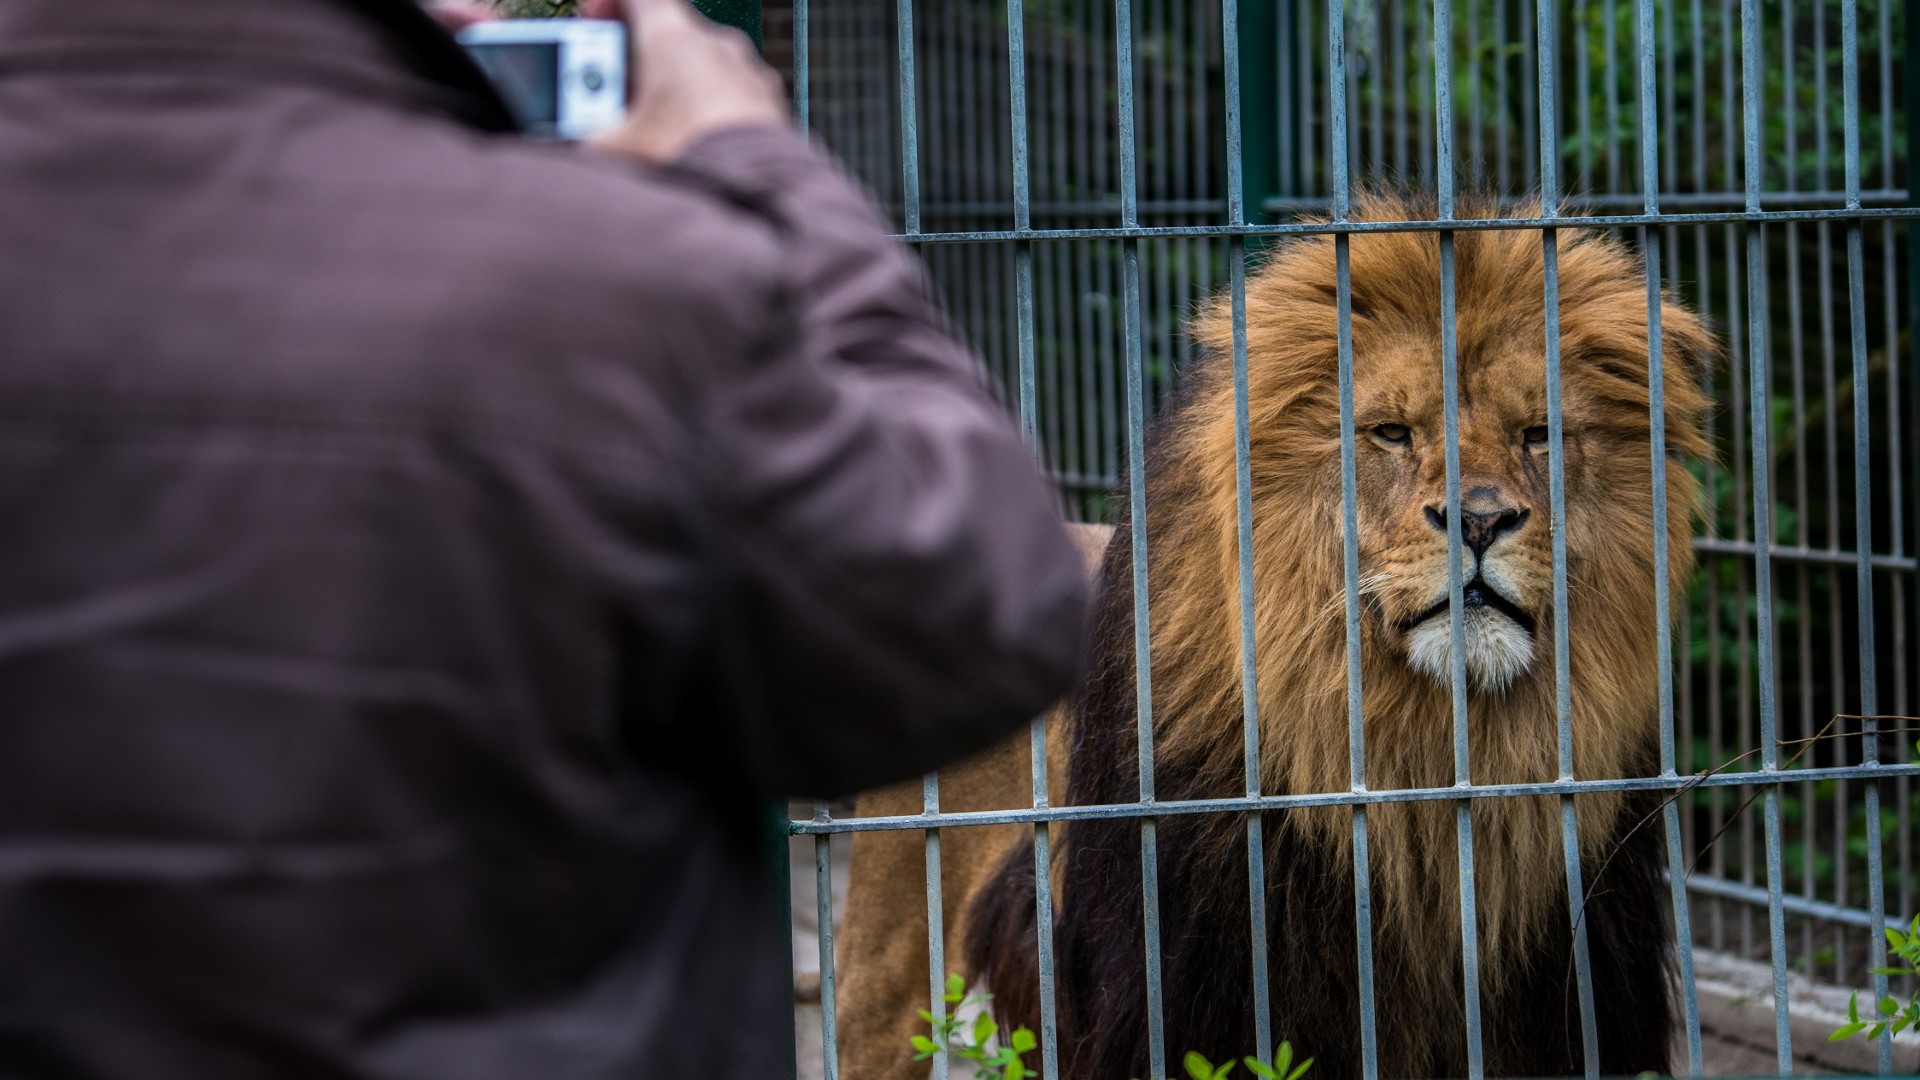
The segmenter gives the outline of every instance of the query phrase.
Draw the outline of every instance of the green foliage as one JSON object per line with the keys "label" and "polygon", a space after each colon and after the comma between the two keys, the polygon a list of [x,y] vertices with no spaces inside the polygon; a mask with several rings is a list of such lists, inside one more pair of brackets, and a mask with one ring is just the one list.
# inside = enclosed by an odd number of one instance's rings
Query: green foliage
{"label": "green foliage", "polygon": [[[941,1000],[948,1006],[948,1015],[936,1016],[931,1010],[917,1010],[921,1019],[930,1025],[930,1034],[910,1037],[915,1061],[929,1060],[938,1054],[948,1054],[976,1063],[975,1080],[1022,1080],[1039,1074],[1026,1066],[1023,1056],[1036,1050],[1037,1038],[1029,1028],[1019,1027],[1006,1034],[1005,1044],[994,1044],[1002,1030],[984,1008],[969,1025],[954,1015],[962,1009],[987,1004],[992,995],[966,996],[964,978],[956,973],[948,974]],[[1189,1051],[1182,1062],[1190,1080],[1225,1080],[1241,1061],[1259,1080],[1301,1080],[1315,1061],[1310,1057],[1295,1065],[1291,1042],[1283,1041],[1277,1048],[1271,1065],[1249,1055],[1239,1062],[1228,1060],[1216,1066],[1198,1052]]]}
{"label": "green foliage", "polygon": [[975,1080],[1021,1080],[1038,1074],[1025,1066],[1022,1055],[1033,1052],[1038,1040],[1028,1028],[1019,1028],[1010,1033],[1005,1045],[993,1045],[1000,1028],[988,1012],[983,1009],[969,1026],[956,1015],[961,1008],[985,1005],[991,995],[966,996],[963,977],[956,973],[949,973],[941,1000],[950,1007],[945,1016],[936,1016],[929,1010],[919,1010],[918,1015],[930,1025],[931,1036],[914,1034],[911,1039],[916,1061],[927,1060],[944,1053],[975,1062]]}
{"label": "green foliage", "polygon": [[[1878,1039],[1884,1031],[1897,1035],[1903,1031],[1920,1029],[1920,994],[1913,995],[1903,1007],[1892,995],[1883,996],[1874,1006],[1874,1015],[1867,1019],[1861,1019],[1856,993],[1850,996],[1846,1023],[1829,1036],[1829,1041],[1841,1041],[1860,1033],[1869,1040]],[[1872,973],[1891,977],[1902,976],[1920,976],[1920,915],[1916,915],[1905,932],[1891,927],[1885,929],[1889,952],[1905,966],[1891,966],[1872,969]]]}

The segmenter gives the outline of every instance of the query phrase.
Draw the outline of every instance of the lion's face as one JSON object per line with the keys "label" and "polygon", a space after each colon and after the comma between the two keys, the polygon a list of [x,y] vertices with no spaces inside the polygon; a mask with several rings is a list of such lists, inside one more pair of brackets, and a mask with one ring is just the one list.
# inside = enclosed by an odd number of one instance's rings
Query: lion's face
{"label": "lion's face", "polygon": [[[1455,233],[1454,332],[1457,368],[1463,660],[1470,688],[1480,695],[1510,694],[1547,672],[1553,634],[1553,529],[1548,438],[1546,264],[1539,232],[1479,230]],[[1455,652],[1449,601],[1449,547],[1439,242],[1432,233],[1380,232],[1354,235],[1349,244],[1363,656],[1373,665],[1369,686],[1400,685],[1425,693],[1450,686]],[[1607,642],[1621,678],[1636,668],[1619,658],[1653,645],[1655,534],[1647,284],[1641,263],[1622,241],[1569,227],[1556,238],[1569,619],[1592,642]],[[1276,658],[1297,655],[1310,639],[1341,656],[1343,588],[1336,243],[1313,236],[1279,245],[1248,285],[1246,333],[1255,530]],[[1696,489],[1682,459],[1707,454],[1699,378],[1716,345],[1700,318],[1664,295],[1661,310],[1670,583],[1674,596],[1690,565],[1686,544]],[[1221,559],[1234,559],[1232,387],[1223,364],[1184,416],[1186,474],[1170,468],[1160,500],[1185,499],[1182,476],[1207,478],[1215,517],[1167,517],[1169,531],[1208,529]],[[1234,348],[1230,305],[1216,302],[1194,324],[1198,340],[1220,355]],[[1356,203],[1357,219],[1418,220],[1432,208],[1386,197]],[[1577,667],[1599,654],[1575,648]]]}
{"label": "lion's face", "polygon": [[[1551,609],[1552,559],[1546,403],[1540,354],[1516,343],[1489,343],[1473,364],[1460,366],[1458,417],[1464,655],[1468,676],[1480,690],[1502,690],[1529,669],[1539,652],[1534,641]],[[1454,646],[1449,609],[1446,434],[1438,342],[1415,336],[1380,343],[1373,355],[1356,362],[1356,455],[1361,509],[1359,543],[1363,584],[1389,637],[1403,647],[1411,667],[1450,683]]]}

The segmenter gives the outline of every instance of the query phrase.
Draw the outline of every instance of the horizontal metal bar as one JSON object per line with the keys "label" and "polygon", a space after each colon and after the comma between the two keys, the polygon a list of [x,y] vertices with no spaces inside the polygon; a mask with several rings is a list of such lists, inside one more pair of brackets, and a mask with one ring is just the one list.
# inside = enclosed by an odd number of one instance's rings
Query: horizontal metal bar
{"label": "horizontal metal bar", "polygon": [[[1871,928],[1873,924],[1872,912],[1817,900],[1790,893],[1782,893],[1781,908],[1785,913],[1863,928]],[[1721,878],[1705,876],[1691,876],[1686,883],[1689,892],[1765,907],[1770,903],[1767,889],[1747,885]]]}
{"label": "horizontal metal bar", "polygon": [[1196,237],[1317,235],[1449,231],[1504,231],[1581,228],[1594,229],[1651,226],[1663,227],[1728,224],[1767,224],[1809,221],[1902,220],[1920,217],[1920,207],[1886,207],[1880,208],[1637,214],[1550,218],[1530,217],[1449,220],[1443,224],[1435,221],[1320,221],[1267,224],[1104,227],[1054,229],[927,232],[896,235],[896,239],[916,244],[1005,242],[1017,240],[1046,241]]}
{"label": "horizontal metal bar", "polygon": [[[1012,201],[922,201],[922,215],[925,220],[948,218],[1009,218],[1015,213]],[[1120,213],[1120,201],[1117,195],[1110,198],[1034,201],[1029,206],[1034,219],[1052,216],[1081,217]],[[1761,207],[1771,209],[1844,207],[1849,196],[1841,190],[1803,190],[1763,194]],[[1227,203],[1224,198],[1141,199],[1137,214],[1143,218],[1164,214],[1227,214]],[[1660,205],[1700,209],[1744,206],[1744,196],[1737,192],[1662,192],[1658,194]],[[1645,196],[1639,193],[1563,196],[1559,206],[1581,210],[1643,206]],[[1270,212],[1330,212],[1333,200],[1324,196],[1284,196],[1265,199],[1261,208]],[[1907,206],[1907,188],[1867,190],[1861,193],[1862,206]],[[1533,200],[1508,196],[1496,200],[1501,207],[1531,206]]]}
{"label": "horizontal metal bar", "polygon": [[[1776,560],[1853,567],[1857,565],[1858,553],[1854,551],[1806,547],[1793,547],[1773,545],[1769,547],[1770,556]],[[1724,555],[1754,555],[1756,545],[1750,541],[1700,537],[1694,539],[1693,546],[1696,551]],[[1920,567],[1920,557],[1876,554],[1869,557],[1870,564],[1876,568],[1900,571],[1913,571]]]}
{"label": "horizontal metal bar", "polygon": [[1353,791],[1117,804],[1108,804],[836,819],[828,822],[794,821],[789,826],[794,834],[945,828],[1050,821],[1118,819],[1192,814],[1281,810],[1298,807],[1354,806],[1386,803],[1631,791],[1676,791],[1694,787],[1769,786],[1835,780],[1920,776],[1920,764],[1854,766],[1652,777]]}
{"label": "horizontal metal bar", "polygon": [[[1764,193],[1759,200],[1762,207],[1776,209],[1816,207],[1824,205],[1847,206],[1847,193],[1841,190],[1819,189]],[[1656,194],[1659,205],[1704,209],[1716,207],[1745,207],[1747,198],[1740,192],[1681,192],[1660,190]],[[1645,192],[1618,192],[1580,195],[1563,195],[1558,202],[1559,207],[1580,210],[1593,210],[1611,207],[1642,207],[1646,201]],[[1326,196],[1280,196],[1266,199],[1261,206],[1270,212],[1307,211],[1325,210],[1331,203]],[[1884,206],[1905,206],[1908,201],[1908,188],[1886,188],[1861,193],[1863,203]],[[1524,197],[1505,196],[1496,201],[1500,206],[1527,206],[1535,200]]]}

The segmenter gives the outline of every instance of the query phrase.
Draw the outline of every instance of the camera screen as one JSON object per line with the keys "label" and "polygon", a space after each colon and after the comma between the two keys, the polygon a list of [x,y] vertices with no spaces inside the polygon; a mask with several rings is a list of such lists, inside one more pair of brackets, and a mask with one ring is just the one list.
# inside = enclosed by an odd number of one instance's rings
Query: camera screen
{"label": "camera screen", "polygon": [[560,46],[557,42],[469,44],[468,51],[494,84],[526,128],[532,133],[552,135],[558,122]]}

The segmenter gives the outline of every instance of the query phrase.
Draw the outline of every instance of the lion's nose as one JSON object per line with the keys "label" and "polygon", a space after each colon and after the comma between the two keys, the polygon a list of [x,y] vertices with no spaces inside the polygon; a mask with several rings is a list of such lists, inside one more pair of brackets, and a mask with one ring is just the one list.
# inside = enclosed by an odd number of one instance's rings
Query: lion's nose
{"label": "lion's nose", "polygon": [[[1477,556],[1482,555],[1502,534],[1519,529],[1531,515],[1529,510],[1512,507],[1501,507],[1490,511],[1463,510],[1461,518],[1462,540]],[[1429,506],[1424,509],[1427,520],[1437,530],[1444,532],[1448,526],[1444,507]]]}

